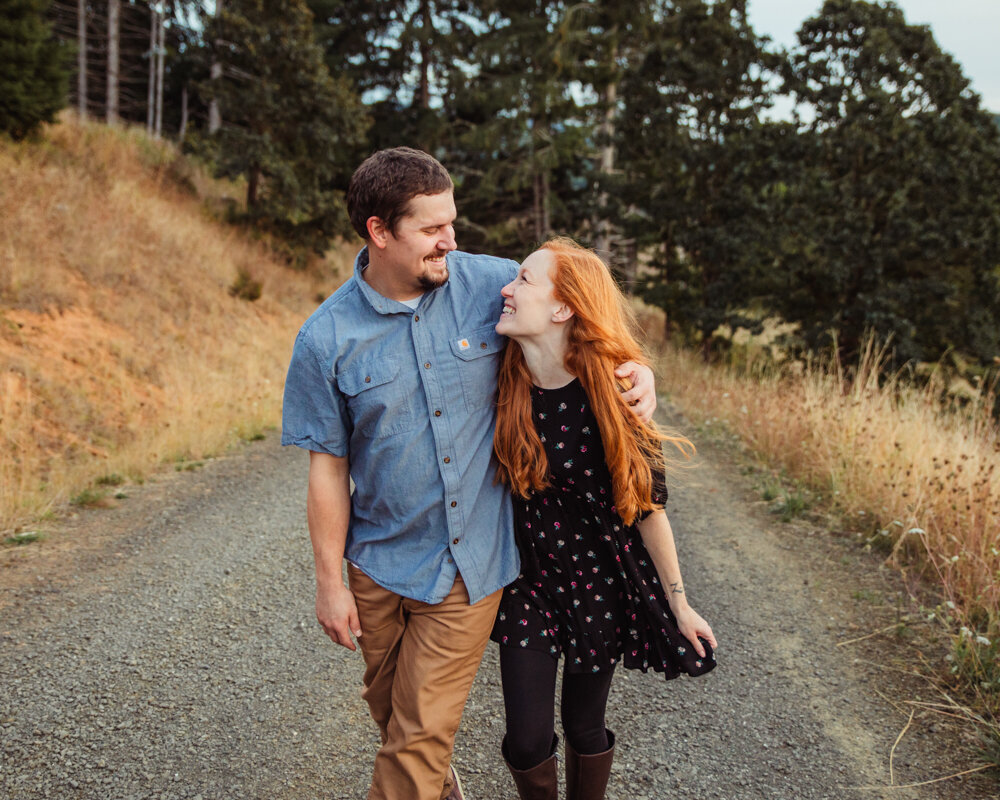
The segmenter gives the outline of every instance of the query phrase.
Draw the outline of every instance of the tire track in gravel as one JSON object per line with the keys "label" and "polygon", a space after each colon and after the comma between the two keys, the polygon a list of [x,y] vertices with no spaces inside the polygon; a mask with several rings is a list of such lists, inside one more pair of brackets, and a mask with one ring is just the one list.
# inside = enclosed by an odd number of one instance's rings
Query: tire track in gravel
{"label": "tire track in gravel", "polygon": [[[361,656],[330,645],[313,618],[314,581],[303,507],[307,457],[270,438],[194,473],[170,474],[135,490],[118,509],[82,513],[35,546],[0,553],[0,798],[119,799],[364,798],[378,736],[360,696]],[[837,649],[852,619],[874,631],[877,618],[844,599],[851,576],[874,567],[801,530],[793,533],[753,505],[727,451],[705,446],[700,464],[673,493],[668,505],[693,603],[712,624],[720,640],[719,669],[703,678],[666,682],[654,674],[620,672],[612,691],[608,724],[618,732],[619,746],[608,797],[656,800],[676,796],[738,800],[994,797],[997,784],[984,775],[915,789],[878,790],[857,788],[888,783],[888,752],[907,718],[881,697],[872,675],[855,657],[872,657],[879,647]],[[455,759],[470,799],[514,797],[497,751],[503,728],[496,652],[491,645],[476,681],[459,735]],[[896,752],[897,783],[929,779],[966,766],[975,757],[955,744],[959,733],[930,720],[901,742]],[[887,694],[916,691],[911,684],[894,684]]]}

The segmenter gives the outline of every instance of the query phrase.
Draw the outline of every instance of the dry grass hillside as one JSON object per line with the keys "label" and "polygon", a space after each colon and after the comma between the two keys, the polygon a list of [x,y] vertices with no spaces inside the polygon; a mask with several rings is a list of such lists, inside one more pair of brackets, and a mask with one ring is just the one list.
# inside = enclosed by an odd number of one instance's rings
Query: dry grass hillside
{"label": "dry grass hillside", "polygon": [[[843,365],[829,360],[784,363],[780,348],[768,342],[768,325],[760,336],[735,336],[729,364],[707,364],[694,352],[650,336],[660,371],[659,385],[685,412],[702,433],[720,429],[737,435],[763,467],[762,497],[784,521],[816,512],[833,528],[886,557],[886,563],[902,570],[909,586],[927,602],[921,613],[952,637],[952,652],[944,664],[932,664],[949,692],[954,690],[972,705],[960,712],[986,735],[989,762],[1000,765],[1000,425],[992,413],[996,385],[990,382],[957,399],[948,389],[947,377],[934,375],[921,386],[885,369],[886,353],[871,342],[856,364]],[[639,306],[643,329],[654,335],[663,330],[663,312]],[[905,625],[891,635],[906,637]]]}
{"label": "dry grass hillside", "polygon": [[[331,292],[349,255],[337,253],[308,273],[288,269],[247,232],[219,222],[212,210],[240,189],[213,181],[168,145],[149,141],[140,132],[68,121],[49,128],[37,143],[0,142],[0,531],[12,534],[63,504],[106,502],[114,484],[137,479],[165,462],[192,463],[279,422],[283,378],[295,332],[321,295]],[[262,297],[253,303],[229,294],[241,270],[262,284]]]}

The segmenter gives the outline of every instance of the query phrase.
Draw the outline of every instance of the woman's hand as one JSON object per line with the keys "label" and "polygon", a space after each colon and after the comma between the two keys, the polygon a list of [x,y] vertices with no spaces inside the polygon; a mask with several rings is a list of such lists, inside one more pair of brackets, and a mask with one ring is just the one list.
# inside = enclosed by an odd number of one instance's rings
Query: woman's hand
{"label": "woman's hand", "polygon": [[691,643],[700,657],[705,657],[706,653],[703,645],[699,640],[699,635],[711,644],[713,650],[717,648],[717,643],[711,628],[705,620],[689,606],[685,607],[674,612],[677,621],[678,629]]}

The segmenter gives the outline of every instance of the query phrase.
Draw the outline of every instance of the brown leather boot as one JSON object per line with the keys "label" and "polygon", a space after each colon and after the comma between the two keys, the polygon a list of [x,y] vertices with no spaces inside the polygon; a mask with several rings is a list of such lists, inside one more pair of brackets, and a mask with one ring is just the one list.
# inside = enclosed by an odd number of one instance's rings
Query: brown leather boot
{"label": "brown leather boot", "polygon": [[613,760],[615,737],[612,731],[607,730],[608,749],[600,754],[584,755],[576,753],[567,740],[565,764],[567,791],[566,800],[604,800]]}
{"label": "brown leather boot", "polygon": [[557,758],[555,754],[558,742],[558,737],[554,735],[550,756],[538,765],[526,770],[519,770],[512,766],[508,758],[506,736],[500,748],[505,762],[513,778],[519,797],[523,800],[558,800]]}

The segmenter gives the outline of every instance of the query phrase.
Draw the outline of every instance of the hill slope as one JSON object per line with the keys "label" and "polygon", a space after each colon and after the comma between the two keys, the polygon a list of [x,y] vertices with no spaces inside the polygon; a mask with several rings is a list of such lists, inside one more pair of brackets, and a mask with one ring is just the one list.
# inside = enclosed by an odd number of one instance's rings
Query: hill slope
{"label": "hill slope", "polygon": [[[324,279],[284,268],[265,245],[207,212],[206,202],[225,202],[226,186],[213,182],[165,144],[151,142],[137,131],[112,130],[102,125],[66,122],[48,129],[42,142],[31,144],[0,143],[0,531],[10,531],[76,495],[80,502],[96,498],[77,494],[95,480],[114,485],[121,477],[136,479],[159,462],[200,459],[278,422],[284,372],[296,329],[315,305],[317,295],[335,287],[334,257]],[[241,269],[262,283],[262,298],[253,304],[233,297],[228,291]]]}

